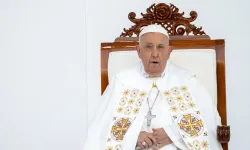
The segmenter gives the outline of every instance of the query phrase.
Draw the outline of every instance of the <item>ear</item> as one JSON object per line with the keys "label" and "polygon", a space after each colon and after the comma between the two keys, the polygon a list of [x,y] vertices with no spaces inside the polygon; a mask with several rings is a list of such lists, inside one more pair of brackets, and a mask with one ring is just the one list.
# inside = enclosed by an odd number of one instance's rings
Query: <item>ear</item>
{"label": "ear", "polygon": [[140,59],[140,46],[138,45],[137,44],[136,49],[139,57]]}
{"label": "ear", "polygon": [[173,46],[169,46],[169,55],[173,50]]}

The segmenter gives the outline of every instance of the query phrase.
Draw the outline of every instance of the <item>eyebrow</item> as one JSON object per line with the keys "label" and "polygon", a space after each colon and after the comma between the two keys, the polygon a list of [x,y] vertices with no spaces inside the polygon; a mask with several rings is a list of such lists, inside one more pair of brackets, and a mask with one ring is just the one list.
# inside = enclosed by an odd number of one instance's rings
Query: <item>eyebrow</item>
{"label": "eyebrow", "polygon": [[148,42],[146,43],[145,44],[145,45],[149,45],[149,44],[153,45],[153,43]]}

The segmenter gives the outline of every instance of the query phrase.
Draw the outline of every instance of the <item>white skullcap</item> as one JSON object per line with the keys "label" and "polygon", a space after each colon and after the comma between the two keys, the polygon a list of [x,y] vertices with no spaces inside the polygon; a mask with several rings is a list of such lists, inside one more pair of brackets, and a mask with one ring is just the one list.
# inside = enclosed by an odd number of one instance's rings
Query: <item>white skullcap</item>
{"label": "white skullcap", "polygon": [[152,25],[149,25],[143,28],[139,35],[140,38],[143,34],[144,34],[148,33],[153,32],[161,33],[167,36],[168,37],[169,37],[168,32],[165,30],[167,29],[165,29],[160,25],[154,24],[150,24]]}

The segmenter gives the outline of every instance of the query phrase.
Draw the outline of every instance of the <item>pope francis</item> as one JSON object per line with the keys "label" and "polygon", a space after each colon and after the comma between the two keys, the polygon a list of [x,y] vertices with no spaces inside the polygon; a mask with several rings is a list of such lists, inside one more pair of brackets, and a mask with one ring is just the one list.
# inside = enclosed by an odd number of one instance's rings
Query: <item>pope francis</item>
{"label": "pope francis", "polygon": [[167,31],[159,25],[149,25],[142,29],[139,36],[139,46],[137,46],[138,55],[140,59],[140,63],[129,69],[115,75],[102,96],[103,105],[99,108],[93,123],[88,131],[88,135],[85,142],[83,150],[135,150],[137,149],[144,150],[223,150],[216,137],[217,125],[221,124],[220,117],[207,91],[199,82],[196,78],[196,75],[191,73],[187,70],[173,64],[169,59],[172,49],[169,45],[169,39]]}

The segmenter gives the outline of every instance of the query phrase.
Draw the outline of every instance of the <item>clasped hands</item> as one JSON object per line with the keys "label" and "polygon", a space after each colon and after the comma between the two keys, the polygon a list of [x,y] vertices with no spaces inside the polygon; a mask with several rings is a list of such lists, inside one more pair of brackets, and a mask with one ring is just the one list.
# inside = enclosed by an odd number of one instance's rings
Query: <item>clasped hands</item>
{"label": "clasped hands", "polygon": [[137,143],[136,145],[142,149],[146,149],[151,148],[154,150],[157,150],[165,146],[166,145],[173,143],[163,128],[158,128],[156,129],[151,129],[154,131],[151,133],[145,131],[141,131],[138,138]]}

